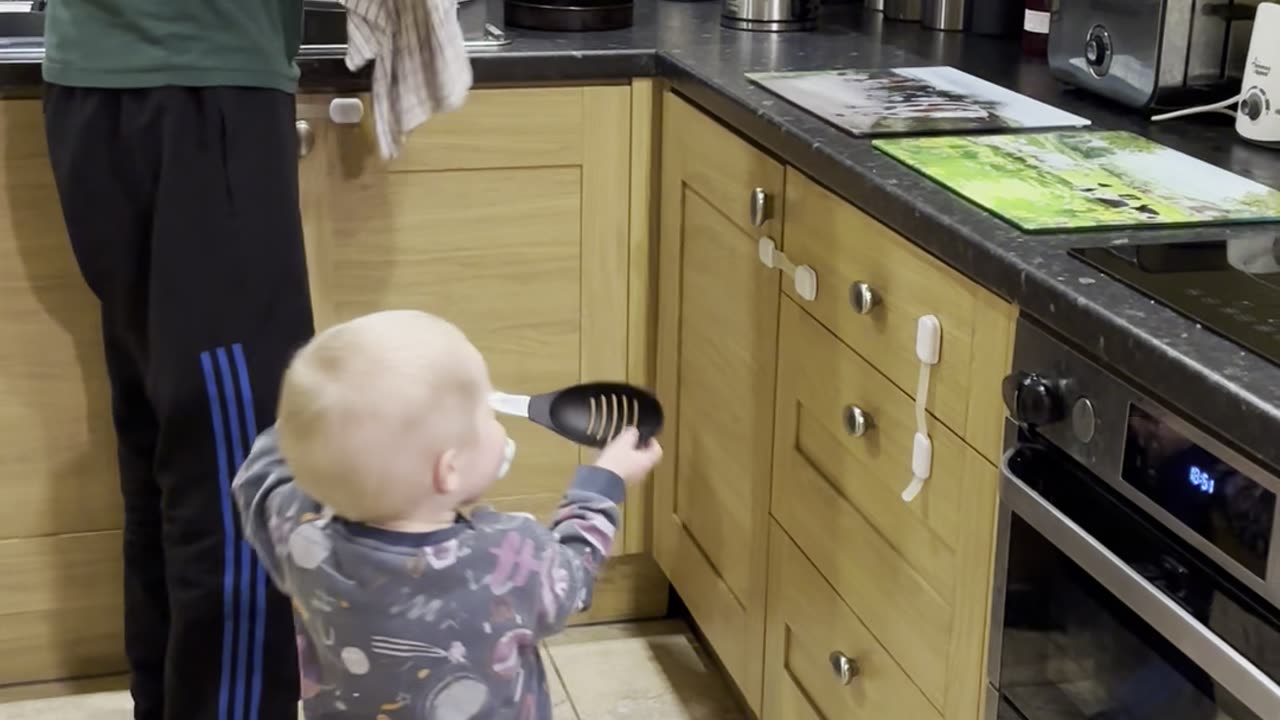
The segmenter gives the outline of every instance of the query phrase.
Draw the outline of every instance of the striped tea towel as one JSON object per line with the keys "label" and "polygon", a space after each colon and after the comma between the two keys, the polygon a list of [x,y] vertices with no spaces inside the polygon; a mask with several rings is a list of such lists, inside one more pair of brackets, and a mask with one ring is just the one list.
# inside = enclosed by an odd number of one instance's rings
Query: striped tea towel
{"label": "striped tea towel", "polygon": [[454,110],[462,105],[472,84],[473,76],[458,15],[457,0],[340,0],[347,11],[348,45],[346,64],[353,72],[374,61],[372,94],[375,126],[381,155],[386,161],[396,157],[406,136],[433,115]]}

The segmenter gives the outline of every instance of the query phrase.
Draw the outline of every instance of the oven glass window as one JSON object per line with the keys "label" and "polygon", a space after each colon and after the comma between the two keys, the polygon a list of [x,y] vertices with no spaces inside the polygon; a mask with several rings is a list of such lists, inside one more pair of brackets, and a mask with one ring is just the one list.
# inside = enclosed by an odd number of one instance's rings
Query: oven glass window
{"label": "oven glass window", "polygon": [[1199,534],[1260,578],[1265,578],[1269,546],[1275,513],[1276,496],[1243,473],[1190,440],[1176,429],[1139,407],[1130,406],[1122,478],[1195,532]]}
{"label": "oven glass window", "polygon": [[1012,521],[1000,681],[1002,694],[1017,713],[1008,717],[1029,720],[1264,720],[1243,707],[1209,677],[1016,515]]}
{"label": "oven glass window", "polygon": [[[1213,669],[1197,665],[1026,521],[1013,512],[1010,522],[998,682],[1002,703],[999,718],[1014,720],[1278,720],[1259,717],[1213,679]],[[1062,454],[1051,449],[1033,452],[1019,450],[1009,462],[1010,470],[1088,533],[1273,679],[1280,677],[1280,611],[1246,590],[1176,538]]]}

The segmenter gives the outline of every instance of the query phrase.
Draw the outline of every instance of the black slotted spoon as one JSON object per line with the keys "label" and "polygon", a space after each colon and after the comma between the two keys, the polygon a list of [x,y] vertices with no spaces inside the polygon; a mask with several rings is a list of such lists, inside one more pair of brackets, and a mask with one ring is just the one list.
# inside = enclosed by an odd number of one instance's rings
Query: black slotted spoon
{"label": "black slotted spoon", "polygon": [[664,419],[662,406],[655,396],[643,389],[629,384],[612,382],[596,382],[570,386],[557,391],[530,396],[495,393],[490,400],[491,407],[499,413],[526,418],[579,445],[602,448],[628,426],[638,429],[641,447],[661,431]]}

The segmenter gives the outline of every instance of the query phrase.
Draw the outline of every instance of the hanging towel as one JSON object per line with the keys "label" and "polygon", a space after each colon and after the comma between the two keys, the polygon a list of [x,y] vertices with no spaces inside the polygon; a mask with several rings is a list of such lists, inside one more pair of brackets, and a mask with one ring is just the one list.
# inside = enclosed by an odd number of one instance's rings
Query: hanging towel
{"label": "hanging towel", "polygon": [[436,114],[455,110],[463,104],[472,84],[473,76],[458,15],[457,0],[340,0],[347,11],[348,45],[346,64],[353,72],[374,61],[372,97],[375,127],[381,155],[387,161],[397,156],[406,136]]}

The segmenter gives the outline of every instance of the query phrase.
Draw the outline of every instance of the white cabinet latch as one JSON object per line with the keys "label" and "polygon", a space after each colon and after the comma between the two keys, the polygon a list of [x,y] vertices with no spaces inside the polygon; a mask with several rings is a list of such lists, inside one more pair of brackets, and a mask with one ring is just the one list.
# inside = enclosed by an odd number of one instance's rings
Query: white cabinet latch
{"label": "white cabinet latch", "polygon": [[812,301],[816,299],[818,289],[817,274],[809,265],[796,265],[781,251],[777,247],[775,242],[770,237],[761,237],[758,241],[758,255],[761,262],[767,267],[773,269],[778,269],[793,279],[794,287],[796,294],[805,301]]}
{"label": "white cabinet latch", "polygon": [[919,317],[917,324],[916,355],[920,365],[915,401],[915,413],[917,429],[913,439],[911,466],[912,479],[901,495],[903,501],[909,503],[917,497],[932,474],[933,447],[927,424],[927,401],[929,392],[931,368],[939,362],[942,330],[938,318],[932,314]]}

